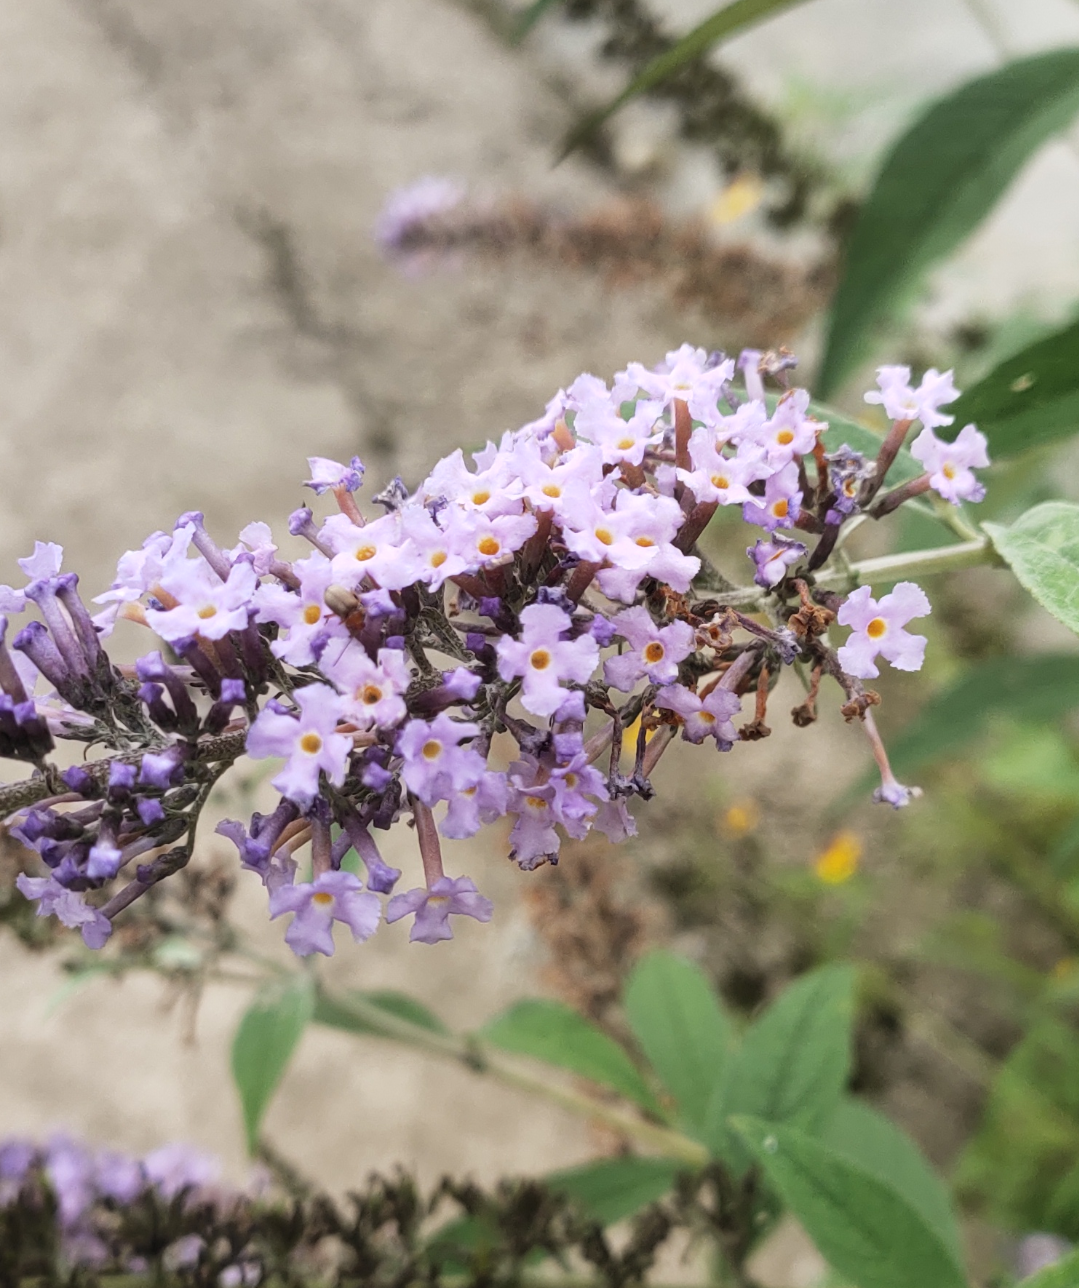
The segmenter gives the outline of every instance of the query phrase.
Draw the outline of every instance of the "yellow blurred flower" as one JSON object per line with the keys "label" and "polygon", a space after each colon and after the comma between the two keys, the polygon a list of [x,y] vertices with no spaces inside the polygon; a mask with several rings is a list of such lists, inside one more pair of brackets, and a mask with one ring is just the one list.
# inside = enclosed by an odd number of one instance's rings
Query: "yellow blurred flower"
{"label": "yellow blurred flower", "polygon": [[710,214],[713,223],[722,226],[733,223],[758,208],[764,193],[764,184],[760,175],[749,172],[738,175],[720,194],[711,205]]}
{"label": "yellow blurred flower", "polygon": [[841,884],[850,879],[857,871],[863,852],[863,846],[860,837],[851,830],[843,830],[836,834],[814,863],[814,870],[818,878],[826,884]]}
{"label": "yellow blurred flower", "polygon": [[1071,957],[1066,957],[1059,960],[1054,966],[1052,970],[1052,974],[1055,979],[1059,981],[1065,980],[1073,974],[1079,964],[1075,958]]}
{"label": "yellow blurred flower", "polygon": [[757,802],[750,797],[732,804],[724,813],[722,817],[722,824],[725,831],[730,835],[736,837],[743,836],[755,830],[759,821],[759,808]]}
{"label": "yellow blurred flower", "polygon": [[[631,755],[635,754],[642,716],[638,716],[632,723],[623,730],[623,739],[622,744],[623,752],[628,751]],[[649,743],[656,732],[655,728],[648,728],[645,734],[645,743]]]}

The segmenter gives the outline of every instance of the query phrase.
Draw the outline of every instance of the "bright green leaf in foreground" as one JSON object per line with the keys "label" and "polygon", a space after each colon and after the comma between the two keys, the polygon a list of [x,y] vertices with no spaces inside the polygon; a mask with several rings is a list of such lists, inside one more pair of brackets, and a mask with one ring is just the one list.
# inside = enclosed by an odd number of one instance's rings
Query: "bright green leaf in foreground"
{"label": "bright green leaf in foreground", "polygon": [[735,0],[711,15],[683,37],[671,48],[648,64],[617,97],[600,109],[590,114],[575,126],[563,144],[562,158],[570,154],[627,102],[654,87],[670,77],[686,64],[697,58],[722,41],[805,0]]}
{"label": "bright green leaf in foreground", "polygon": [[997,551],[1009,565],[1024,588],[1048,611],[1072,630],[1079,633],[1079,506],[1068,502],[1054,501],[1035,506],[1009,527],[986,523],[984,527]]}
{"label": "bright green leaf in foreground", "polygon": [[913,288],[928,268],[953,250],[985,217],[1032,154],[1079,111],[1079,49],[1060,49],[1018,60],[970,82],[932,104],[891,149],[863,206],[846,250],[817,388],[824,396],[837,388],[860,358],[875,328]]}
{"label": "bright green leaf in foreground", "polygon": [[554,1001],[532,999],[518,1002],[486,1025],[478,1036],[500,1049],[531,1057],[567,1070],[613,1089],[647,1109],[656,1110],[655,1098],[625,1051],[611,1038],[571,1008]]}
{"label": "bright green leaf in foreground", "polygon": [[1029,448],[1068,438],[1079,432],[1079,321],[1056,333],[1042,339],[1006,360],[947,409],[955,415],[957,426],[974,421],[987,438],[990,458],[994,461],[1013,456]]}
{"label": "bright green leaf in foreground", "polygon": [[821,1135],[822,1142],[897,1191],[937,1233],[958,1262],[962,1260],[960,1236],[947,1187],[924,1158],[912,1140],[888,1119],[861,1100],[844,1098]]}
{"label": "bright green leaf in foreground", "polygon": [[253,1153],[257,1145],[261,1121],[306,1025],[314,1013],[314,986],[307,974],[297,974],[269,985],[260,991],[242,1018],[232,1045],[232,1073],[240,1095],[248,1149]]}
{"label": "bright green leaf in foreground", "polygon": [[775,1189],[805,1229],[824,1257],[840,1274],[860,1288],[968,1288],[965,1274],[953,1253],[926,1219],[891,1185],[796,1128],[771,1125],[756,1119],[738,1118],[733,1125]]}
{"label": "bright green leaf in foreground", "polygon": [[691,1131],[701,1131],[712,1094],[723,1073],[733,1040],[730,1024],[711,985],[700,969],[685,959],[662,949],[647,954],[636,966],[628,980],[623,1001],[632,1031],[657,1075],[676,1102],[681,1119]]}
{"label": "bright green leaf in foreground", "polygon": [[854,970],[846,966],[825,966],[802,977],[791,984],[747,1031],[723,1084],[710,1105],[707,1142],[714,1152],[726,1154],[726,1120],[732,1114],[746,1114],[775,1123],[795,1122],[809,1130],[819,1129],[834,1115],[846,1085],[850,1069],[853,1008]]}

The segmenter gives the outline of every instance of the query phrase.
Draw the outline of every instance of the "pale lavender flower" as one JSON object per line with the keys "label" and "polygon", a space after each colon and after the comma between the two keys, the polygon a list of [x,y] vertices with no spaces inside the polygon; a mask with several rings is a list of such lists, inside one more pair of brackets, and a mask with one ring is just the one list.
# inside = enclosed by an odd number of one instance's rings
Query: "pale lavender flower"
{"label": "pale lavender flower", "polygon": [[412,942],[434,943],[454,937],[448,918],[454,915],[464,915],[486,923],[493,916],[493,903],[478,893],[474,882],[468,877],[452,878],[444,876],[435,881],[429,889],[418,888],[392,897],[386,907],[386,923],[393,923],[410,914],[416,914],[409,938]]}
{"label": "pale lavender flower", "polygon": [[485,759],[473,748],[460,745],[464,740],[476,737],[480,731],[475,723],[455,721],[444,711],[429,722],[414,718],[405,725],[397,739],[397,752],[403,759],[402,776],[407,787],[425,804],[430,806],[441,800],[451,800],[454,795],[480,783],[486,770]]}
{"label": "pale lavender flower", "polygon": [[910,633],[903,629],[912,618],[928,615],[931,609],[928,599],[920,587],[910,582],[901,582],[878,601],[873,598],[869,587],[863,586],[852,591],[838,612],[837,619],[840,625],[852,627],[852,633],[837,654],[840,664],[848,674],[863,679],[876,678],[880,673],[873,660],[880,654],[899,670],[916,671],[922,667],[927,639]]}
{"label": "pale lavender flower", "polygon": [[220,1163],[215,1157],[204,1153],[185,1143],[165,1144],[143,1158],[143,1166],[148,1180],[164,1199],[171,1200],[185,1190],[202,1188],[213,1183],[219,1175]]}
{"label": "pale lavender flower", "polygon": [[379,649],[377,661],[372,660],[362,647],[351,641],[342,648],[335,644],[325,651],[321,660],[321,670],[343,695],[342,713],[359,729],[379,728],[388,729],[399,725],[407,713],[404,695],[412,678],[400,649]]}
{"label": "pale lavender flower", "polygon": [[321,874],[313,882],[280,886],[270,894],[269,907],[271,920],[289,911],[295,914],[284,939],[298,956],[307,956],[314,953],[332,957],[334,950],[332,927],[335,920],[347,924],[355,942],[365,941],[377,928],[381,913],[381,904],[376,895],[364,891],[360,879],[348,871],[329,871]]}
{"label": "pale lavender flower", "polygon": [[96,909],[87,904],[81,894],[65,888],[52,876],[37,879],[21,872],[16,878],[16,885],[26,898],[38,901],[37,916],[54,915],[68,928],[79,928],[84,941],[88,947],[95,949],[103,947],[112,932],[111,922]]}
{"label": "pale lavender flower", "polygon": [[299,710],[295,715],[288,713],[277,704],[271,703],[261,711],[248,732],[246,750],[253,758],[286,757],[286,765],[272,780],[273,785],[286,797],[306,807],[318,793],[319,775],[324,772],[332,784],[342,786],[353,740],[336,732],[337,723],[343,716],[343,698],[328,685],[315,683],[296,690],[294,697]]}
{"label": "pale lavender flower", "polygon": [[312,477],[303,484],[321,495],[328,490],[354,492],[361,486],[365,469],[359,457],[354,455],[347,465],[325,458],[315,456],[308,458],[308,464]]}
{"label": "pale lavender flower", "polygon": [[443,836],[452,839],[465,839],[475,835],[483,824],[493,822],[506,813],[508,798],[508,788],[505,774],[487,770],[477,783],[449,796],[446,814],[438,827]]}
{"label": "pale lavender flower", "polygon": [[504,680],[522,676],[521,700],[526,709],[537,715],[549,716],[555,713],[566,699],[563,682],[588,683],[599,661],[599,647],[590,635],[583,635],[575,640],[563,640],[560,636],[571,628],[571,619],[565,611],[553,604],[531,604],[521,612],[521,639],[500,638],[496,646],[499,673]]}
{"label": "pale lavender flower", "polygon": [[699,744],[709,737],[714,738],[720,750],[728,750],[739,736],[731,720],[742,710],[739,696],[717,685],[703,698],[680,684],[673,684],[662,689],[656,697],[656,705],[672,711],[682,718],[684,739]]}
{"label": "pale lavender flower", "polygon": [[374,232],[375,241],[387,252],[397,254],[407,250],[409,236],[430,220],[448,214],[464,201],[467,189],[457,180],[442,176],[424,176],[393,191],[387,199],[376,221]]}
{"label": "pale lavender flower", "polygon": [[877,371],[877,383],[880,390],[867,392],[864,397],[866,403],[882,405],[887,415],[894,421],[908,421],[919,420],[928,429],[953,423],[954,417],[939,412],[940,407],[957,399],[960,393],[953,385],[951,369],[943,374],[932,368],[926,371],[918,388],[913,388],[910,383],[911,370],[906,366],[881,366]]}
{"label": "pale lavender flower", "polygon": [[678,664],[694,650],[694,630],[687,622],[675,621],[661,628],[657,626],[647,609],[640,605],[624,610],[611,620],[617,633],[629,643],[630,649],[617,656],[609,658],[604,662],[604,675],[607,683],[627,693],[643,675],[651,682],[660,685],[671,683],[678,675]]}
{"label": "pale lavender flower", "polygon": [[219,640],[231,632],[241,630],[247,626],[257,579],[253,568],[246,562],[234,564],[224,582],[203,558],[182,561],[164,573],[158,584],[174,602],[174,606],[161,609],[146,608],[146,620],[151,629],[168,642],[173,643],[198,635],[210,640]]}
{"label": "pale lavender flower", "polygon": [[936,437],[931,428],[924,428],[911,445],[911,455],[923,465],[930,476],[930,485],[946,500],[957,506],[962,501],[979,502],[984,498],[985,489],[972,472],[973,468],[984,468],[990,464],[987,452],[987,439],[973,424],[967,424],[953,443],[948,443]]}
{"label": "pale lavender flower", "polygon": [[752,498],[743,505],[743,518],[745,522],[763,527],[769,532],[792,526],[801,506],[802,493],[799,487],[799,473],[797,464],[793,460],[767,478],[765,492],[762,499]]}

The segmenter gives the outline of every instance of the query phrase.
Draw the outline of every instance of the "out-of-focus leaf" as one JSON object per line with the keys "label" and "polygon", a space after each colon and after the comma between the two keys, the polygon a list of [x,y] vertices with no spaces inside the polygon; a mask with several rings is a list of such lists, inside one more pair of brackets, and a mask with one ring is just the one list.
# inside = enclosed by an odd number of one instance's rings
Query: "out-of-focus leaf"
{"label": "out-of-focus leaf", "polygon": [[1079,49],[1060,49],[1018,60],[968,83],[933,103],[893,146],[861,211],[848,245],[832,310],[829,333],[817,389],[825,396],[836,389],[864,352],[874,328],[917,283],[928,267],[948,254],[982,221],[1033,152],[1069,122],[1079,107]]}
{"label": "out-of-focus leaf", "polygon": [[579,1203],[591,1217],[605,1225],[612,1224],[632,1215],[649,1204],[657,1201],[669,1191],[680,1169],[676,1164],[661,1158],[628,1157],[604,1160],[548,1175],[545,1179],[550,1189],[564,1194]]}
{"label": "out-of-focus leaf", "polygon": [[736,1148],[732,1156],[727,1121],[731,1115],[750,1115],[774,1124],[792,1122],[810,1131],[820,1130],[834,1115],[849,1077],[855,972],[848,966],[832,965],[815,970],[789,985],[744,1035],[742,1044],[730,1063],[728,1074],[716,1091],[709,1108],[705,1142],[711,1150],[741,1167],[746,1164]]}
{"label": "out-of-focus leaf", "polygon": [[822,1142],[894,1189],[909,1203],[938,1234],[957,1262],[962,1262],[961,1240],[947,1187],[926,1161],[913,1141],[887,1118],[862,1101],[847,1097],[842,1101],[822,1134]]}
{"label": "out-of-focus leaf", "polygon": [[1079,505],[1053,500],[1036,506],[1008,527],[995,524],[983,525],[997,551],[1009,565],[1022,585],[1048,612],[1079,634]]}
{"label": "out-of-focus leaf", "polygon": [[1054,1018],[1037,1023],[1008,1057],[995,1079],[977,1134],[966,1146],[954,1178],[959,1197],[977,1206],[991,1222],[1011,1230],[1043,1230],[1074,1241],[1079,1237],[1079,1177],[1079,1040],[1069,1027]]}
{"label": "out-of-focus leaf", "polygon": [[891,1185],[796,1128],[777,1126],[751,1118],[736,1118],[733,1125],[776,1190],[803,1226],[828,1263],[860,1288],[967,1288],[967,1279],[960,1263],[933,1226]]}
{"label": "out-of-focus leaf", "polygon": [[[424,1004],[406,994],[392,990],[361,992],[357,990],[345,992],[343,997],[346,1002],[350,995],[370,1005],[376,1006],[394,1018],[403,1019],[436,1033],[445,1034],[450,1031]],[[313,1017],[314,1022],[357,1034],[371,1034],[383,1036],[379,1030],[358,1017],[344,1005],[320,991],[317,996]]]}
{"label": "out-of-focus leaf", "polygon": [[560,159],[564,159],[626,103],[664,81],[686,64],[722,41],[805,0],[735,0],[711,15],[683,37],[670,49],[650,62],[623,91],[601,109],[589,114],[573,128],[564,143]]}
{"label": "out-of-focus leaf", "polygon": [[241,1100],[248,1149],[253,1155],[257,1145],[261,1121],[306,1025],[313,1015],[315,1002],[313,981],[307,974],[297,974],[269,985],[260,991],[242,1018],[232,1045],[232,1072]]}
{"label": "out-of-focus leaf", "polygon": [[500,1049],[531,1057],[567,1070],[613,1089],[645,1108],[654,1111],[658,1109],[654,1096],[627,1054],[614,1040],[571,1008],[555,1001],[531,999],[517,1003],[488,1023],[480,1032],[480,1038]]}
{"label": "out-of-focus leaf", "polygon": [[640,960],[629,977],[623,1001],[630,1026],[654,1070],[679,1107],[679,1119],[695,1134],[702,1130],[713,1091],[723,1074],[732,1044],[732,1029],[713,987],[701,971],[689,961],[665,950],[655,950]]}
{"label": "out-of-focus leaf", "polygon": [[955,415],[957,426],[974,421],[986,436],[992,461],[1013,456],[1027,449],[1067,438],[1079,432],[1079,321],[1040,340],[1004,361],[980,382],[969,389],[947,410]]}
{"label": "out-of-focus leaf", "polygon": [[1054,1265],[1047,1267],[1022,1281],[1018,1288],[1079,1288],[1079,1250],[1070,1254]]}
{"label": "out-of-focus leaf", "polygon": [[511,31],[510,39],[512,44],[517,44],[521,42],[549,9],[553,7],[560,0],[533,0],[517,20]]}
{"label": "out-of-focus leaf", "polygon": [[1033,656],[993,659],[970,668],[952,685],[930,698],[918,716],[897,736],[889,740],[889,755],[895,772],[902,779],[936,760],[959,752],[982,734],[989,719],[1002,715],[1021,721],[1043,721],[1060,717],[1079,704],[1079,655],[1047,654]]}

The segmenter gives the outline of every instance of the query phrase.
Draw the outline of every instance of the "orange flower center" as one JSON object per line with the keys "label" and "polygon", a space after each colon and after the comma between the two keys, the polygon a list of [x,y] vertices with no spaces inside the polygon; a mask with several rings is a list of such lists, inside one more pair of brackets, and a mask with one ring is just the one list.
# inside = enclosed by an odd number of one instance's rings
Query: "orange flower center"
{"label": "orange flower center", "polygon": [[305,752],[312,755],[317,754],[321,749],[323,744],[320,736],[314,732],[308,732],[301,737],[299,744],[301,749]]}
{"label": "orange flower center", "polygon": [[656,544],[653,538],[646,536],[641,536],[636,539],[635,543],[640,547],[647,548],[653,547]]}
{"label": "orange flower center", "polygon": [[440,755],[442,748],[441,744],[435,740],[430,740],[422,746],[421,753],[424,758],[430,761],[435,759]]}
{"label": "orange flower center", "polygon": [[720,475],[713,475],[711,479],[712,484],[716,489],[725,490],[731,486],[729,480],[726,476]]}
{"label": "orange flower center", "polygon": [[472,499],[473,504],[478,506],[483,504],[490,500],[490,491],[482,490],[473,494]]}
{"label": "orange flower center", "polygon": [[877,639],[884,635],[887,629],[887,624],[883,618],[878,617],[871,620],[866,627],[866,632],[869,637],[873,639]]}
{"label": "orange flower center", "polygon": [[950,463],[946,463],[944,466],[942,471],[945,477],[950,480],[954,479],[956,474],[956,468]]}
{"label": "orange flower center", "polygon": [[198,617],[203,620],[207,620],[215,616],[217,612],[216,607],[212,605],[206,605],[198,610]]}
{"label": "orange flower center", "polygon": [[304,622],[309,625],[315,625],[321,618],[321,611],[318,605],[314,604],[308,604],[304,610],[303,615]]}
{"label": "orange flower center", "polygon": [[361,699],[364,704],[373,705],[379,702],[383,698],[382,690],[377,686],[373,684],[366,684],[362,690]]}
{"label": "orange flower center", "polygon": [[654,664],[662,660],[665,655],[665,650],[663,645],[657,641],[652,641],[645,647],[643,655],[647,663]]}
{"label": "orange flower center", "polygon": [[355,553],[356,560],[362,562],[367,561],[374,557],[377,552],[376,546],[366,545],[357,549]]}
{"label": "orange flower center", "polygon": [[552,498],[557,498],[561,496],[561,488],[554,484],[549,484],[543,487],[542,491],[545,496]]}
{"label": "orange flower center", "polygon": [[480,554],[487,556],[493,556],[499,553],[501,546],[497,539],[492,536],[486,536],[479,541],[477,548]]}
{"label": "orange flower center", "polygon": [[436,551],[430,555],[429,563],[432,567],[437,568],[447,561],[447,552],[441,551]]}
{"label": "orange flower center", "polygon": [[606,546],[612,545],[614,539],[611,533],[605,529],[597,529],[595,532],[596,539],[602,544]]}
{"label": "orange flower center", "polygon": [[777,435],[776,441],[781,445],[788,445],[794,441],[794,433],[789,429],[782,429]]}
{"label": "orange flower center", "polygon": [[536,796],[526,797],[526,804],[537,811],[545,808],[547,803],[543,798]]}
{"label": "orange flower center", "polygon": [[778,518],[784,518],[788,516],[789,510],[789,504],[787,500],[783,499],[775,502],[772,508],[774,515]]}
{"label": "orange flower center", "polygon": [[537,649],[530,656],[530,665],[537,670],[542,670],[547,668],[551,661],[550,653],[545,649]]}
{"label": "orange flower center", "polygon": [[312,895],[312,902],[322,907],[327,907],[334,902],[334,897],[330,892],[321,891]]}

